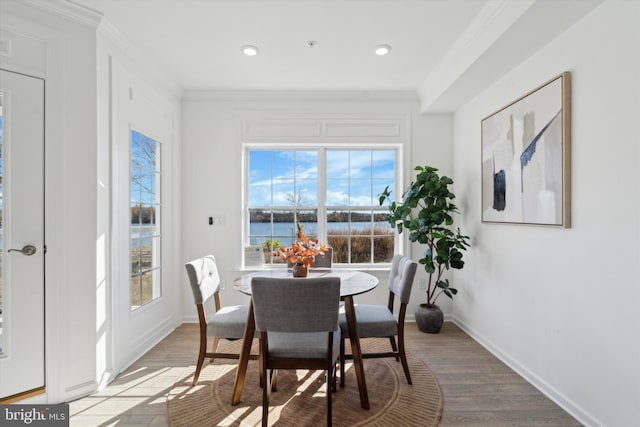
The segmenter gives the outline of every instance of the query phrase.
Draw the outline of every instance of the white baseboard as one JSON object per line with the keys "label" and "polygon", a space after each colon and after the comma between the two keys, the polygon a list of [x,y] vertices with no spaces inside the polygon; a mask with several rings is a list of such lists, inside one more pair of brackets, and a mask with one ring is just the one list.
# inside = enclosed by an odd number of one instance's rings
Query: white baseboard
{"label": "white baseboard", "polygon": [[182,322],[180,323],[198,323],[199,321],[197,316],[193,315],[184,315],[182,318]]}
{"label": "white baseboard", "polygon": [[172,316],[159,324],[155,327],[147,332],[144,336],[140,338],[137,345],[130,350],[124,359],[122,365],[118,367],[118,373],[122,372],[125,370],[146,353],[157,344],[165,338],[178,327],[181,323],[179,319]]}
{"label": "white baseboard", "polygon": [[506,353],[467,324],[455,316],[452,321],[472,338],[490,352],[502,362],[521,376],[532,385],[576,419],[581,423],[587,427],[598,427],[604,425],[562,393],[557,390],[551,385],[539,377]]}
{"label": "white baseboard", "polygon": [[68,402],[91,394],[95,392],[98,388],[98,384],[97,381],[89,381],[84,383],[78,384],[68,387],[64,388],[64,402]]}

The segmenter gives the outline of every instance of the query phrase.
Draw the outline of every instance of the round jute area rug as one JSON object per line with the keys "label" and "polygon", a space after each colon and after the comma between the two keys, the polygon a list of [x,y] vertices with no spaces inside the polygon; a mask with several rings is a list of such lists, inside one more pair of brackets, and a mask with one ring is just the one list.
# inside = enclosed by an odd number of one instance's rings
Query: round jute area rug
{"label": "round jute area rug", "polygon": [[[425,364],[409,352],[407,356],[413,384],[407,385],[401,364],[392,358],[365,359],[365,372],[370,405],[370,410],[361,409],[355,374],[350,363],[346,367],[345,388],[338,387],[332,398],[333,426],[403,426],[438,426],[441,417],[443,404],[442,393],[438,381]],[[246,426],[261,426],[262,397],[257,361],[250,360],[241,402],[237,405],[231,405],[232,390],[235,379],[237,361],[218,359],[212,364],[205,364],[200,375],[199,384],[193,388],[192,383],[195,367],[191,367],[186,375],[175,383],[167,398],[168,417],[171,427]],[[269,426],[326,426],[326,381],[323,371],[291,370],[279,370],[277,391],[271,393],[269,420]],[[364,352],[388,351],[389,340],[366,339],[361,344]],[[241,342],[224,343],[225,351],[237,351]]]}

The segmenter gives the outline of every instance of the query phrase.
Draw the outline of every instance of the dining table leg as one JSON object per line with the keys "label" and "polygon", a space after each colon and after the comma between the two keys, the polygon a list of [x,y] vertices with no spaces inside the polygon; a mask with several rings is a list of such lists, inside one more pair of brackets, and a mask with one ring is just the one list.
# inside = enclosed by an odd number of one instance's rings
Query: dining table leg
{"label": "dining table leg", "polygon": [[354,364],[355,373],[360,396],[361,406],[363,409],[370,410],[367,388],[364,371],[363,361],[359,338],[357,333],[355,309],[352,296],[346,296],[344,299],[345,309],[345,313],[349,335]]}
{"label": "dining table leg", "polygon": [[249,304],[249,310],[243,338],[242,346],[240,352],[239,359],[233,391],[232,400],[232,405],[237,405],[240,401],[242,393],[252,346],[255,330],[255,323],[252,300]]}

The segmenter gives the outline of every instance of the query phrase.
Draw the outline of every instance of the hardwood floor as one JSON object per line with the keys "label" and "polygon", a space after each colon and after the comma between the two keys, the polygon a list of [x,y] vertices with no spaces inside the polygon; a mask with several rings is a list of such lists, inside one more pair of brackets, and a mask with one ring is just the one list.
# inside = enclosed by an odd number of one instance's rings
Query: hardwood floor
{"label": "hardwood floor", "polygon": [[[406,325],[407,349],[426,362],[439,381],[444,394],[444,412],[440,426],[489,426],[493,427],[508,426],[580,426],[577,421],[478,344],[452,323],[446,322],[441,334],[423,334],[412,322]],[[124,372],[105,389],[91,396],[70,402],[71,426],[157,426],[168,426],[165,401],[166,395],[176,380],[183,375],[188,367],[195,364],[198,342],[198,329],[196,324],[183,324]]]}
{"label": "hardwood floor", "polygon": [[471,338],[453,323],[447,322],[439,334],[425,334],[419,331],[415,324],[407,324],[405,334],[408,350],[425,362],[438,379],[444,394],[444,411],[440,426],[489,426],[493,427],[510,426],[555,426],[559,427],[580,426],[581,424]]}

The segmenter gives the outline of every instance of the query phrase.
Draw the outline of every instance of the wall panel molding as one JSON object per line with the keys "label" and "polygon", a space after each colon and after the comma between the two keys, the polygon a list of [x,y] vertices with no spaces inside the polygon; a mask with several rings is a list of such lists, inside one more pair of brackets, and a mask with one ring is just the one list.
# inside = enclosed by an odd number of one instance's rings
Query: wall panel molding
{"label": "wall panel molding", "polygon": [[284,112],[254,112],[240,112],[242,142],[271,142],[278,141],[282,142],[333,143],[341,142],[396,143],[406,142],[408,138],[407,126],[409,120],[408,115],[361,114],[353,115],[348,114]]}
{"label": "wall panel molding", "polygon": [[356,136],[361,137],[401,137],[401,120],[375,120],[329,120],[324,123],[324,135],[328,137],[352,137]]}
{"label": "wall panel molding", "polygon": [[389,90],[385,91],[331,90],[321,91],[323,90],[301,90],[297,91],[293,90],[185,90],[183,100],[192,101],[382,101],[398,101],[402,102],[413,101],[418,102],[418,96],[416,91]]}
{"label": "wall panel molding", "polygon": [[292,138],[303,137],[318,137],[322,136],[322,121],[299,119],[298,120],[292,119],[288,120],[280,119],[251,119],[243,121],[243,138],[247,139],[255,137],[259,138],[264,137]]}

